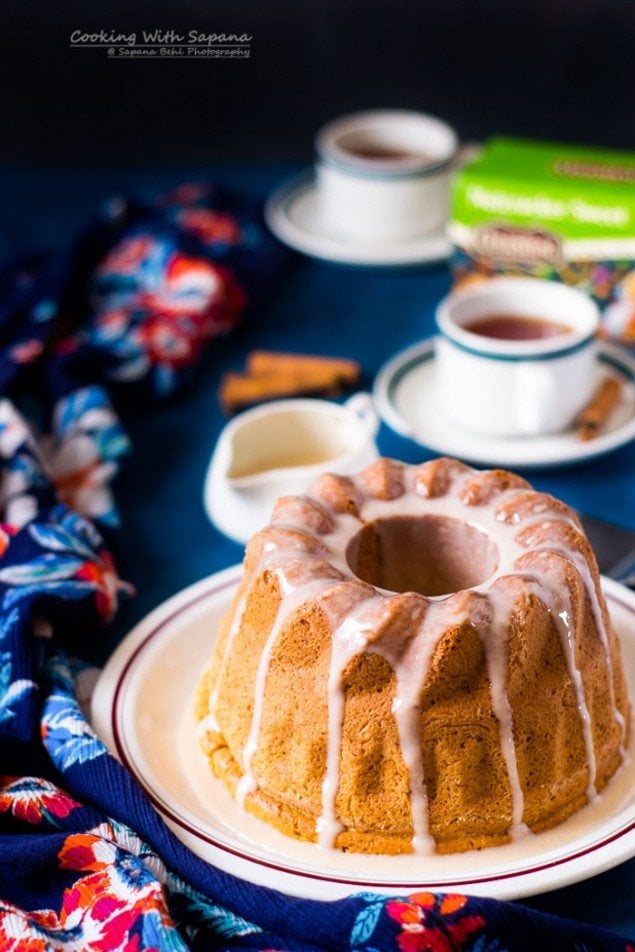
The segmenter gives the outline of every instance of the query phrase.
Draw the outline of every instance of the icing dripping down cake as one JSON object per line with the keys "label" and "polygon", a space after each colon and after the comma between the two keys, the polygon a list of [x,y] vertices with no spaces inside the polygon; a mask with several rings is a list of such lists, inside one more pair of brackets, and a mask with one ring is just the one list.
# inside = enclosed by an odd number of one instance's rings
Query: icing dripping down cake
{"label": "icing dripping down cake", "polygon": [[505,470],[477,471],[453,460],[440,459],[414,467],[384,458],[355,477],[323,475],[304,496],[280,498],[269,526],[253,537],[247,548],[242,582],[219,632],[211,665],[202,678],[197,696],[200,741],[213,771],[229,787],[239,805],[289,835],[345,850],[374,853],[452,852],[501,844],[558,824],[595,797],[625,759],[629,730],[629,707],[619,647],[601,590],[596,560],[574,511]]}

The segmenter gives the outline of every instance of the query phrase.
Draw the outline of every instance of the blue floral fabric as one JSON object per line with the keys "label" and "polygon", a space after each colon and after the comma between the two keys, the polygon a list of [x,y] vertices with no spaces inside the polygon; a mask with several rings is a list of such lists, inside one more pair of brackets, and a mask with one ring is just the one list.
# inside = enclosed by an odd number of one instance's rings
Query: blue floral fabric
{"label": "blue floral fabric", "polygon": [[120,599],[134,594],[119,574],[103,538],[118,522],[109,483],[129,445],[104,388],[162,396],[174,390],[216,334],[231,330],[250,302],[258,301],[283,258],[255,215],[203,186],[184,186],[153,204],[113,202],[102,222],[86,233],[71,254],[22,262],[0,278],[0,510],[0,949],[18,951],[248,949],[426,952],[584,949],[635,952],[635,947],[618,936],[509,904],[452,894],[419,893],[389,898],[366,892],[332,903],[293,899],[234,878],[195,857],[168,830],[130,774],[113,758],[92,729],[84,711],[97,672],[75,656],[113,617]]}
{"label": "blue floral fabric", "polygon": [[231,198],[208,183],[189,183],[146,203],[120,198],[108,201],[97,220],[78,238],[75,247],[66,254],[37,256],[9,265],[0,275],[0,392],[21,379],[29,388],[46,386],[48,394],[58,397],[82,385],[107,384],[115,395],[124,385],[127,398],[139,395],[155,397],[168,395],[181,383],[211,340],[233,329],[246,311],[257,306],[269,291],[287,258],[286,251],[266,232],[257,209]]}

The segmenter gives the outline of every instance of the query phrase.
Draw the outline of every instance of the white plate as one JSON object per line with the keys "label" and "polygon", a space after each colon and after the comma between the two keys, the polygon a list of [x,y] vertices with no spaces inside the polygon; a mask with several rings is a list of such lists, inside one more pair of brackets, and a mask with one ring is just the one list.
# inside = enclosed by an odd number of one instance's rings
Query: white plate
{"label": "white plate", "polygon": [[417,237],[399,241],[362,243],[331,232],[325,228],[320,219],[316,184],[312,173],[305,173],[275,191],[266,203],[265,216],[268,226],[281,241],[296,250],[313,257],[341,264],[368,266],[400,266],[433,263],[447,259],[451,252],[451,246],[442,229]]}
{"label": "white plate", "polygon": [[[509,899],[535,894],[588,878],[635,856],[635,739],[630,761],[613,779],[598,802],[583,809],[555,829],[507,846],[444,856],[368,856],[323,849],[287,837],[239,809],[221,782],[212,777],[197,741],[191,701],[198,680],[210,657],[218,624],[235,591],[242,569],[239,565],[211,576],[173,597],[143,620],[116,650],[100,678],[93,699],[93,722],[99,735],[140,782],[173,831],[193,851],[217,867],[255,883],[271,886],[289,894],[327,900],[369,889],[391,894],[422,890],[452,890]],[[635,698],[635,595],[613,581],[604,580],[612,618],[621,637],[631,693]]]}
{"label": "white plate", "polygon": [[598,381],[605,376],[614,376],[623,384],[620,403],[611,415],[603,433],[595,439],[587,442],[580,441],[574,429],[560,433],[533,437],[506,438],[478,435],[467,432],[444,418],[443,409],[437,402],[434,384],[434,340],[430,338],[399,353],[380,369],[375,381],[373,394],[379,414],[388,425],[399,433],[434,451],[479,464],[527,468],[569,465],[598,457],[631,441],[635,436],[635,360],[618,348],[603,344],[599,347]]}

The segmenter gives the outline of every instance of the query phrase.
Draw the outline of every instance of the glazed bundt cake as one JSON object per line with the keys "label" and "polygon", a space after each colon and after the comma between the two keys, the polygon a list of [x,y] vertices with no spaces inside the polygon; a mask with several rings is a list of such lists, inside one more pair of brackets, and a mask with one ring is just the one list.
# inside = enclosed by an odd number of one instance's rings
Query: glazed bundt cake
{"label": "glazed bundt cake", "polygon": [[214,773],[225,781],[241,806],[289,835],[345,850],[375,853],[452,852],[500,844],[554,826],[595,797],[624,760],[629,731],[629,706],[619,647],[601,590],[596,560],[575,513],[563,503],[503,470],[480,472],[442,458],[416,467],[382,459],[354,478],[324,474],[305,496],[280,498],[269,524],[247,546],[243,580],[220,632],[212,662],[198,689],[197,706],[201,743]]}

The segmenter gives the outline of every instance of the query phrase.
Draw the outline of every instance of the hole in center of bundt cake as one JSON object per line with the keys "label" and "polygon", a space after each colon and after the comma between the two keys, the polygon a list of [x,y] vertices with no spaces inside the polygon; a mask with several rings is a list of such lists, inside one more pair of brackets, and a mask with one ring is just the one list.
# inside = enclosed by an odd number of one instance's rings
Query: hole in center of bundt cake
{"label": "hole in center of bundt cake", "polygon": [[486,533],[471,525],[445,516],[424,515],[415,517],[399,516],[379,519],[367,523],[350,541],[346,554],[348,565],[357,577],[375,586],[394,592],[414,591],[427,596],[443,595],[473,587],[485,581],[496,571],[499,560],[498,547]]}

